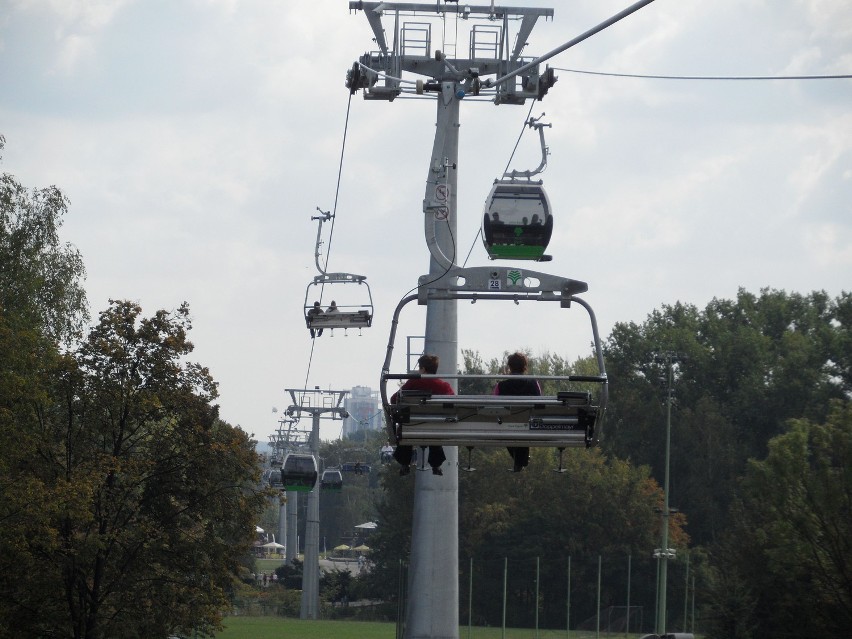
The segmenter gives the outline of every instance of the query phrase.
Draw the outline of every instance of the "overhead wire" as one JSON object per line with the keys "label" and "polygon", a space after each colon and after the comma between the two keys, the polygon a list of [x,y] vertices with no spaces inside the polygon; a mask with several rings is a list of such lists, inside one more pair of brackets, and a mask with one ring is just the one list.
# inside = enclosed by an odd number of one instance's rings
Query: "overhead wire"
{"label": "overhead wire", "polygon": [[627,73],[605,72],[555,67],[554,70],[580,74],[615,77],[647,79],[690,80],[735,81],[761,81],[784,80],[821,80],[844,79],[852,79],[852,74],[803,75],[762,76],[758,75],[740,76],[714,76],[680,75],[639,74]]}

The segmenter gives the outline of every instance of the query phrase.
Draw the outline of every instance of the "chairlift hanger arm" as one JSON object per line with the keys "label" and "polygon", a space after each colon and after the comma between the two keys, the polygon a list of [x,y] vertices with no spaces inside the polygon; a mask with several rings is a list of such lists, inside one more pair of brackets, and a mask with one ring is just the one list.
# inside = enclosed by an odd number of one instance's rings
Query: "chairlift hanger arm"
{"label": "chairlift hanger arm", "polygon": [[319,216],[312,216],[311,219],[318,221],[318,226],[315,253],[315,263],[318,271],[322,276],[326,276],[326,271],[320,264],[320,258],[321,252],[320,248],[322,243],[321,236],[323,222],[331,220],[334,216],[329,212],[324,212],[318,206],[317,209],[321,215]]}
{"label": "chairlift hanger arm", "polygon": [[495,265],[480,267],[457,267],[449,269],[445,275],[436,281],[431,275],[424,275],[419,278],[418,297],[419,304],[426,304],[429,299],[468,299],[474,301],[481,299],[494,299],[560,301],[563,307],[568,307],[575,298],[572,296],[588,291],[588,286],[585,282],[525,269]]}

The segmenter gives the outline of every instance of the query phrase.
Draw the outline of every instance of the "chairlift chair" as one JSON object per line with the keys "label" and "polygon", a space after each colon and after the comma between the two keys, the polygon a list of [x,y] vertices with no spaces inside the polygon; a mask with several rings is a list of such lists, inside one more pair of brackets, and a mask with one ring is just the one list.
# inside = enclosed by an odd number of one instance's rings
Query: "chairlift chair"
{"label": "chairlift chair", "polygon": [[368,475],[371,471],[371,467],[368,463],[354,462],[344,462],[341,466],[341,471],[348,473],[352,473],[362,475]]}
{"label": "chairlift chair", "polygon": [[[313,336],[315,331],[339,328],[363,328],[371,326],[373,315],[372,295],[365,276],[342,272],[328,273],[320,263],[322,223],[333,219],[331,213],[322,211],[317,207],[321,215],[311,218],[318,221],[315,256],[315,264],[319,273],[307,286],[304,304],[304,315],[307,327]],[[326,308],[322,303],[323,299],[332,300],[345,300],[340,304],[333,302]],[[362,286],[356,293],[353,285]]]}
{"label": "chairlift chair", "polygon": [[[418,292],[401,300],[395,311],[380,383],[380,393],[387,420],[389,437],[399,445],[423,446],[440,445],[475,447],[529,447],[582,448],[596,446],[602,429],[608,396],[608,383],[596,319],[591,306],[576,295],[588,289],[584,282],[514,268],[490,267],[454,268],[437,282],[431,282],[428,275],[421,277]],[[416,373],[390,373],[390,365],[399,317],[404,306],[415,300],[422,306],[429,301],[450,299],[476,302],[493,300],[553,302],[568,310],[575,304],[586,309],[590,321],[598,373],[593,375],[517,376],[555,382],[560,389],[553,396],[471,395],[433,395],[427,391],[400,391],[396,404],[390,404],[387,387],[389,380],[405,380],[418,377],[440,377],[444,379],[504,378],[506,374],[494,375],[423,375]]]}

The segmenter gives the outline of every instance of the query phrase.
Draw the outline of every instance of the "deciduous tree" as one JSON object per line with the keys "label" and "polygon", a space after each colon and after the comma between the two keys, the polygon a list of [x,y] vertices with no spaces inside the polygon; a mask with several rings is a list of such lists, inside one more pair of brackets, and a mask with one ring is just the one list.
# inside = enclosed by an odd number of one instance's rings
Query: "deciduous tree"
{"label": "deciduous tree", "polygon": [[45,498],[11,515],[15,521],[36,520],[39,529],[15,538],[23,545],[24,568],[36,572],[19,575],[19,589],[7,583],[4,629],[18,637],[162,637],[195,629],[205,633],[217,627],[241,556],[254,539],[254,524],[265,497],[254,488],[259,478],[256,455],[248,435],[218,419],[216,384],[205,367],[183,361],[193,348],[186,335],[191,327],[188,306],[144,318],[138,305],[130,302],[112,302],[80,348],[61,359],[53,371],[51,392],[38,407],[35,420],[26,425],[32,453],[9,470],[22,486],[41,487]]}
{"label": "deciduous tree", "polygon": [[[743,482],[741,497],[732,512],[732,526],[715,552],[714,572],[716,579],[710,581],[708,601],[717,605],[711,608],[713,637],[734,638],[750,636],[742,631],[748,628],[751,636],[844,637],[852,625],[852,441],[852,405],[847,401],[836,401],[825,423],[819,424],[806,419],[792,420],[786,432],[772,439],[765,459],[751,461]],[[738,583],[752,605],[736,607],[727,595],[731,583]]]}

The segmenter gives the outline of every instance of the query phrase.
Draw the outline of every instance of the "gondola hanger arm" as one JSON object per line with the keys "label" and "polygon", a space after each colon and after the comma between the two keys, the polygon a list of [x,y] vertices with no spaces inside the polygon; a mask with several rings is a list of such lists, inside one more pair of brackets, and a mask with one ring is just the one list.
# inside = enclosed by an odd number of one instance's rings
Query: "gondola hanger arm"
{"label": "gondola hanger arm", "polygon": [[515,170],[504,172],[503,177],[512,179],[523,178],[529,179],[533,176],[543,172],[547,164],[547,157],[549,154],[549,149],[546,145],[544,135],[544,128],[553,126],[549,123],[541,123],[540,121],[546,113],[542,113],[538,118],[530,118],[526,125],[538,131],[541,148],[541,161],[536,169],[525,171],[517,171]]}

